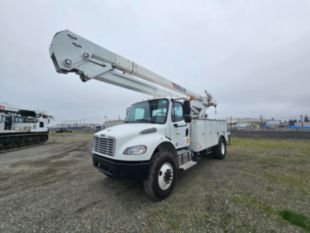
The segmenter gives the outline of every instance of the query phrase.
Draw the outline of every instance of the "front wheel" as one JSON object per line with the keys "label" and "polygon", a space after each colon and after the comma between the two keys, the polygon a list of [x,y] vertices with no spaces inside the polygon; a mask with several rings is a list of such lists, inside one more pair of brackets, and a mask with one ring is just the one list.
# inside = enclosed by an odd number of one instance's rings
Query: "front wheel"
{"label": "front wheel", "polygon": [[147,179],[143,181],[143,184],[145,192],[150,199],[154,201],[159,201],[165,198],[170,195],[174,188],[176,180],[177,174],[177,170],[176,163],[173,156],[170,152],[162,152],[154,154],[154,159],[150,168],[149,173]]}

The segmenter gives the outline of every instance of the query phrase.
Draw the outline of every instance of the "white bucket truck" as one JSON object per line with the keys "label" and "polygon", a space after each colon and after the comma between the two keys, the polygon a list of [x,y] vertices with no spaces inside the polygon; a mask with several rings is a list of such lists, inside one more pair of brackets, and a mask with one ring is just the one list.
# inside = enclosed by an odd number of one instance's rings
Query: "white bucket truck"
{"label": "white bucket truck", "polygon": [[50,55],[57,71],[65,74],[71,72],[75,73],[84,81],[92,79],[98,80],[136,91],[151,95],[151,99],[132,104],[128,111],[124,124],[102,130],[94,134],[92,152],[93,165],[100,171],[110,177],[116,177],[127,176],[141,179],[147,196],[153,200],[160,200],[165,198],[173,191],[179,170],[186,170],[197,164],[199,155],[212,150],[217,159],[224,159],[226,154],[226,145],[230,139],[226,121],[222,120],[211,120],[207,119],[206,109],[211,106],[216,106],[216,102],[211,95],[206,92],[206,96],[200,96],[169,80],[121,56],[95,44],[69,31],[65,30],[55,34],[50,47]]}

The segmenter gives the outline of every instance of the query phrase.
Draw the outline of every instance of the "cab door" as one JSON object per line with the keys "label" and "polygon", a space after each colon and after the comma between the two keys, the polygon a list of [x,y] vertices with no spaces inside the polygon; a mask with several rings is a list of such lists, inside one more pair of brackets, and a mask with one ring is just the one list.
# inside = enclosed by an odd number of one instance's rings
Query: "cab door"
{"label": "cab door", "polygon": [[189,124],[186,123],[184,119],[183,105],[181,102],[177,101],[172,101],[171,113],[170,132],[170,137],[173,143],[177,149],[183,148],[189,146],[190,142],[189,135]]}

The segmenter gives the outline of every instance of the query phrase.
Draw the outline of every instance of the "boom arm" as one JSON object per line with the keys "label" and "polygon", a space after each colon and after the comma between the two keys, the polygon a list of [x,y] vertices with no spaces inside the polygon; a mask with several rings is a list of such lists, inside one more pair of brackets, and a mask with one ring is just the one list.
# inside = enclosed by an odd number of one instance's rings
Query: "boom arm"
{"label": "boom arm", "polygon": [[79,75],[82,81],[86,81],[90,79],[94,79],[112,84],[154,96],[186,97],[201,102],[205,107],[216,106],[216,102],[210,94],[204,97],[196,94],[175,83],[170,81],[159,75],[123,57],[91,42],[67,30],[56,33],[50,46],[50,54],[57,72],[65,74],[69,72],[73,72]]}

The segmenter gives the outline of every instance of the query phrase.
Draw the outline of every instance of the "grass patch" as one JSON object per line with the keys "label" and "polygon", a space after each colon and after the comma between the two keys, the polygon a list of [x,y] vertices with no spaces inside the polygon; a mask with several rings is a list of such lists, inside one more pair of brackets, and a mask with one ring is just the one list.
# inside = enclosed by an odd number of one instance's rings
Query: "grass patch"
{"label": "grass patch", "polygon": [[178,232],[180,230],[180,226],[178,222],[175,220],[170,220],[169,223],[171,228],[174,232]]}
{"label": "grass patch", "polygon": [[235,194],[233,197],[233,201],[238,203],[242,203],[252,207],[261,211],[267,214],[272,215],[274,214],[274,211],[272,207],[268,204],[262,202],[253,197],[247,195]]}
{"label": "grass patch", "polygon": [[230,140],[232,140],[232,145],[235,146],[244,148],[259,149],[263,149],[272,150],[276,148],[278,149],[291,151],[300,153],[301,154],[309,152],[310,148],[310,145],[309,140],[280,139],[276,139],[248,138],[240,138],[234,137]]}
{"label": "grass patch", "polygon": [[279,211],[279,215],[285,220],[292,224],[300,227],[309,232],[310,232],[310,218],[307,217],[301,214],[295,213],[289,210],[281,210],[283,211]]}
{"label": "grass patch", "polygon": [[267,171],[266,174],[266,178],[272,182],[273,184],[278,183],[278,184],[296,188],[298,190],[306,193],[310,193],[310,190],[309,181],[305,178],[306,176],[302,171],[298,173],[298,172],[289,171],[284,172],[278,171],[275,169],[272,171]]}
{"label": "grass patch", "polygon": [[246,195],[242,195],[238,194],[233,196],[233,200],[236,202],[243,203],[260,210],[261,211],[271,216],[278,214],[280,217],[288,222],[293,225],[298,226],[302,228],[308,232],[310,232],[310,218],[301,214],[296,213],[290,210],[284,210],[278,211],[274,210],[271,206],[265,203],[261,202],[254,198]]}

